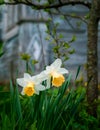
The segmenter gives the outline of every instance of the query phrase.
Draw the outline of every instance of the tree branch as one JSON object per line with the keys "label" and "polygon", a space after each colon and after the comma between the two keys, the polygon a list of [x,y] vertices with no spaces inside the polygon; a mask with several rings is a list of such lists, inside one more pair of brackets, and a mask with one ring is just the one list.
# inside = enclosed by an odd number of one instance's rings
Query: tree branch
{"label": "tree branch", "polygon": [[79,19],[85,23],[87,24],[87,21],[84,17],[72,14],[68,14],[67,12],[67,14],[62,12],[61,11],[57,9],[57,12],[51,11],[52,14],[57,15],[61,15],[65,17],[69,17],[77,19]]}
{"label": "tree branch", "polygon": [[22,1],[16,0],[12,2],[6,2],[4,1],[0,2],[0,5],[4,4],[5,5],[12,5],[23,4],[29,6],[30,6],[39,10],[41,9],[45,9],[58,8],[69,5],[82,5],[90,9],[91,7],[91,3],[87,1],[77,0],[68,0],[64,2],[61,2],[53,4],[41,4],[34,2],[32,2],[28,0],[23,1],[23,0]]}

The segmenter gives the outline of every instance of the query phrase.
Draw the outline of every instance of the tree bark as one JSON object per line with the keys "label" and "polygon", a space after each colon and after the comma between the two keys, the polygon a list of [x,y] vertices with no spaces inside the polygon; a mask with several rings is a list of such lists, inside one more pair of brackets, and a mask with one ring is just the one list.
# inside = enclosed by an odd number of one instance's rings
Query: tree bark
{"label": "tree bark", "polygon": [[[100,6],[100,1],[98,0],[92,0],[92,4],[90,12],[90,18],[88,24],[88,45],[87,54],[88,52],[87,57],[87,77],[88,81],[87,92],[87,100],[89,105],[88,109],[88,113],[96,117],[97,115],[97,105],[96,101],[98,98],[98,53],[97,49],[98,37],[98,24],[99,16],[98,18],[100,10],[98,7],[98,3]],[[99,12],[96,11],[98,10]]]}

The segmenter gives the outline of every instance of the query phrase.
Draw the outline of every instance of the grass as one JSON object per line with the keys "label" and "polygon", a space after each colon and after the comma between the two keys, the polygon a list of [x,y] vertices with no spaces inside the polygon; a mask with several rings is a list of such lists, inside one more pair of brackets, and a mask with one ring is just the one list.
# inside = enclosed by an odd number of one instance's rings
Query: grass
{"label": "grass", "polygon": [[[92,117],[86,113],[85,91],[85,89],[81,87],[79,87],[75,90],[73,88],[69,90],[70,83],[71,79],[71,76],[69,75],[64,84],[59,88],[54,88],[54,87],[48,90],[42,92],[41,91],[39,95],[34,95],[30,97],[24,96],[23,96],[19,93],[17,84],[15,85],[14,86],[10,80],[10,91],[5,91],[1,90],[0,93],[0,130],[88,130],[94,128],[93,129],[99,130],[99,125],[100,118],[96,119]],[[91,128],[91,124],[93,124],[93,127]],[[100,109],[97,110],[100,112]]]}

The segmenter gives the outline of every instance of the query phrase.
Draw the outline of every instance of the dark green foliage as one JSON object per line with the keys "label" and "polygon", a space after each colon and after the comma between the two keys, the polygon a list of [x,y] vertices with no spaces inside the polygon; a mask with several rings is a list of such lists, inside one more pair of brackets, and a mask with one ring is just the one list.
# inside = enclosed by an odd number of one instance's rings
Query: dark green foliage
{"label": "dark green foliage", "polygon": [[[17,85],[13,86],[12,82],[10,82],[10,92],[5,92],[1,89],[0,96],[0,130],[91,130],[99,130],[100,125],[99,127],[100,116],[99,115],[97,119],[87,114],[87,103],[85,97],[86,92],[85,88],[81,87],[79,87],[75,90],[76,89],[71,89],[68,91],[70,83],[71,76],[69,76],[65,83],[59,88],[54,88],[54,87],[48,90],[42,92],[41,91],[39,95],[35,95],[31,97],[23,96],[20,95],[18,91],[18,87]],[[100,113],[100,108],[98,108],[98,116]]]}

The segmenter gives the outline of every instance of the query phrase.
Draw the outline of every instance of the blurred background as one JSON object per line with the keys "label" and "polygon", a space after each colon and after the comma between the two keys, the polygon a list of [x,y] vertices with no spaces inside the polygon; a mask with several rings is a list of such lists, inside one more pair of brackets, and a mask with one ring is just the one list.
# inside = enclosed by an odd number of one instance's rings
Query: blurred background
{"label": "blurred background", "polygon": [[[38,63],[32,66],[34,66],[34,73],[38,73],[43,70],[45,66],[53,62],[54,60],[55,55],[52,49],[54,45],[50,44],[49,40],[45,40],[48,35],[46,31],[47,29],[47,23],[49,18],[53,19],[53,22],[50,22],[49,29],[52,30],[53,28],[53,24],[54,23],[59,23],[57,30],[58,33],[62,33],[64,41],[70,41],[74,35],[76,38],[71,45],[71,48],[75,50],[75,52],[69,56],[69,58],[65,63],[66,68],[68,69],[70,73],[72,73],[74,80],[77,70],[77,69],[80,65],[82,70],[80,76],[86,79],[86,64],[87,56],[86,58],[87,52],[87,27],[86,23],[81,21],[81,20],[66,16],[66,19],[63,19],[60,14],[61,13],[58,14],[54,11],[51,18],[51,15],[47,13],[49,12],[45,12],[42,10],[35,10],[30,7],[23,5],[7,5],[5,6],[0,6],[0,44],[4,43],[3,44],[3,49],[4,53],[0,59],[0,84],[4,84],[9,82],[9,79],[16,79],[16,75],[20,77],[22,77],[26,67],[26,62],[22,57],[23,54],[27,54],[31,56],[31,60],[38,61]],[[81,6],[77,5],[77,6],[65,6],[59,9],[62,13],[75,14],[79,16],[84,16],[88,13],[88,9],[83,6]],[[98,46],[98,56],[99,63],[98,61],[99,83],[100,81],[100,45],[99,43]],[[98,39],[100,44],[100,26],[99,27],[99,34]],[[65,50],[65,55],[67,55],[66,51]]]}

